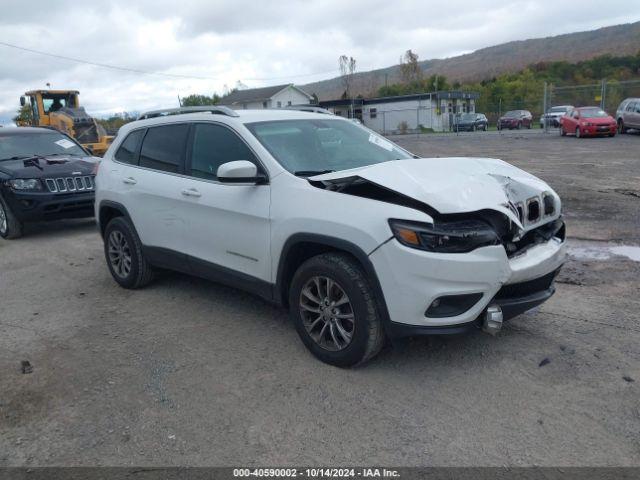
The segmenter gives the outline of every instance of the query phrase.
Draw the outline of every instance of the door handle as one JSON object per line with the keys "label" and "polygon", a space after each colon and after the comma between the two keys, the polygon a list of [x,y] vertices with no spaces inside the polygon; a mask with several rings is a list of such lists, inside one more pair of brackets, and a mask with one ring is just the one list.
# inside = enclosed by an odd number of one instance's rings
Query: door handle
{"label": "door handle", "polygon": [[193,188],[191,189],[185,189],[181,190],[181,194],[185,196],[192,197],[201,197],[201,193],[195,189]]}
{"label": "door handle", "polygon": [[134,185],[138,182],[133,178],[131,177],[127,177],[122,179],[122,182],[129,185]]}

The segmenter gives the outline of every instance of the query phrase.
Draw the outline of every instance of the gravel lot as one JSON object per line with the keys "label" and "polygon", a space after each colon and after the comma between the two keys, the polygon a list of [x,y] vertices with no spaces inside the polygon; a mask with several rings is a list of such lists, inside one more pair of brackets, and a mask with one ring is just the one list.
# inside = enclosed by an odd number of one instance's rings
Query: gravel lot
{"label": "gravel lot", "polygon": [[[422,156],[487,156],[505,159],[547,180],[563,198],[573,256],[561,274],[557,294],[537,311],[512,320],[496,338],[480,333],[458,337],[416,338],[397,348],[387,348],[366,367],[345,371],[319,363],[304,348],[283,311],[245,293],[197,279],[171,273],[144,290],[132,292],[117,287],[103,262],[102,242],[91,220],[33,226],[23,240],[0,241],[0,465],[340,465],[351,464],[422,465],[640,465],[640,263],[625,256],[638,253],[614,247],[640,244],[640,135],[580,140],[533,132],[406,136],[393,139]],[[20,361],[30,360],[34,373],[22,374]]]}

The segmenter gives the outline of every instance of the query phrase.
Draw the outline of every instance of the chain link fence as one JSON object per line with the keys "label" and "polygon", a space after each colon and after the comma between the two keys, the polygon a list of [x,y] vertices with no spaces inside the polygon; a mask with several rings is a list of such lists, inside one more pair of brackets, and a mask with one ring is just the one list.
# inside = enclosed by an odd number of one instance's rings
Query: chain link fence
{"label": "chain link fence", "polygon": [[484,114],[487,118],[489,130],[496,130],[499,118],[512,111],[525,111],[523,119],[515,128],[553,130],[558,124],[559,117],[555,114],[552,121],[543,121],[543,115],[554,107],[564,106],[573,107],[598,106],[614,117],[618,107],[623,100],[630,97],[640,97],[640,80],[630,80],[620,81],[605,80],[596,83],[579,85],[561,86],[546,84],[542,87],[537,86],[525,94],[523,99],[503,99],[499,98],[489,101],[481,96],[473,101],[467,100],[437,101],[433,99],[428,98],[416,101],[409,101],[399,98],[397,102],[387,102],[379,104],[356,105],[351,109],[334,113],[356,119],[369,128],[385,135],[457,132],[461,115],[471,112]]}

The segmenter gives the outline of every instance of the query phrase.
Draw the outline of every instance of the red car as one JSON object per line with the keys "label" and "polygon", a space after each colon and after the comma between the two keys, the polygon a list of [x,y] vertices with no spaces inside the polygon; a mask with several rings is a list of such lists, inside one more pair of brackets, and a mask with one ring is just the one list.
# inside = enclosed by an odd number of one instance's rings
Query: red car
{"label": "red car", "polygon": [[572,110],[560,119],[560,135],[573,134],[578,138],[586,136],[615,136],[617,129],[616,120],[604,111],[598,107],[580,107]]}

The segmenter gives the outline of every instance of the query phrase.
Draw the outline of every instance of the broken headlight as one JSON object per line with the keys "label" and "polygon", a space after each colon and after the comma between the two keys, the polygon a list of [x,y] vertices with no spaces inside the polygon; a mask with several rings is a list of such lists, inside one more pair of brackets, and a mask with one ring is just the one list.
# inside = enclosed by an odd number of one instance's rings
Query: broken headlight
{"label": "broken headlight", "polygon": [[469,252],[480,247],[500,244],[500,240],[494,229],[487,223],[481,220],[462,220],[439,222],[432,224],[392,219],[388,221],[396,239],[405,246],[438,253],[460,253]]}
{"label": "broken headlight", "polygon": [[19,190],[38,191],[42,189],[42,185],[39,179],[12,179],[7,182],[10,187],[15,190]]}

